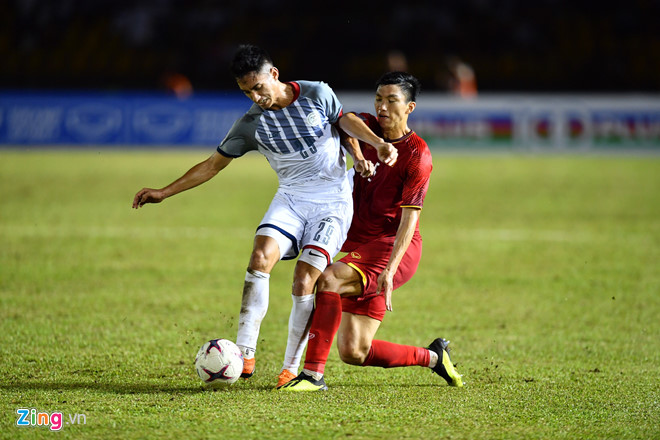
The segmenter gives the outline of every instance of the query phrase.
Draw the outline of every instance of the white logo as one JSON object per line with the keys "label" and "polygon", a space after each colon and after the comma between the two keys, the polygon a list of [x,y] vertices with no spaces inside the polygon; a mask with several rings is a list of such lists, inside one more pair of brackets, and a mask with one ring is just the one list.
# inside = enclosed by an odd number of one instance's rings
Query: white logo
{"label": "white logo", "polygon": [[373,173],[371,176],[371,177],[368,178],[367,179],[368,182],[371,182],[371,178],[372,177],[374,177],[376,175],[378,166],[380,165],[380,162],[377,162],[375,165]]}
{"label": "white logo", "polygon": [[308,339],[312,340],[311,339],[315,338],[315,334],[310,332],[308,338]]}
{"label": "white logo", "polygon": [[306,124],[309,126],[319,126],[321,123],[321,117],[319,113],[314,110],[306,116]]}
{"label": "white logo", "polygon": [[120,108],[107,105],[95,104],[90,104],[79,105],[67,111],[64,122],[69,132],[81,140],[90,142],[97,141],[105,141],[117,136],[120,132],[123,123],[122,112]]}
{"label": "white logo", "polygon": [[173,142],[185,135],[190,128],[193,122],[192,115],[188,109],[174,105],[154,105],[137,108],[133,115],[133,128],[139,138],[151,142]]}

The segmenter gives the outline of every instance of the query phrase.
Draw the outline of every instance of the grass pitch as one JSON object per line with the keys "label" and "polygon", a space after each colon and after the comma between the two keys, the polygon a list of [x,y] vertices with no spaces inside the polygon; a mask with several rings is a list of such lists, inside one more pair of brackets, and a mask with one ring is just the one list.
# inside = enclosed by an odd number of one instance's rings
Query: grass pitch
{"label": "grass pitch", "polygon": [[293,262],[281,262],[272,274],[270,309],[262,327],[256,377],[218,392],[203,391],[191,365],[199,345],[214,337],[235,338],[242,283],[255,229],[276,189],[276,179],[263,157],[249,156],[235,161],[211,182],[161,203],[131,211],[132,196],[143,186],[163,187],[211,152],[124,153],[101,150],[86,152],[0,152],[0,438],[39,438],[49,434],[47,426],[17,427],[19,408],[64,415],[60,438],[239,438],[243,439],[544,438],[660,438],[660,160],[655,157],[539,157],[517,156],[465,157],[436,154],[434,171],[421,222],[425,250],[417,276],[394,295],[394,312],[388,314],[377,337],[395,342],[425,346],[439,335],[452,340],[452,356],[467,385],[453,390],[428,370],[417,367],[386,370],[343,365],[333,349],[327,368],[328,393],[293,395],[272,391],[285,348]]}

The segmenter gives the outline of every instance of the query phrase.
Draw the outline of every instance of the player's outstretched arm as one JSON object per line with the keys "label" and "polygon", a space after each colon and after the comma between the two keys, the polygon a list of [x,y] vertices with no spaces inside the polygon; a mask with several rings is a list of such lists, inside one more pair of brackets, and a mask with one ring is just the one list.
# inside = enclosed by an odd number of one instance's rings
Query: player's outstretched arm
{"label": "player's outstretched arm", "polygon": [[358,116],[353,113],[345,113],[339,120],[339,126],[348,134],[372,146],[377,149],[379,158],[382,162],[389,166],[393,166],[397,160],[398,152],[394,146],[390,143],[386,142],[375,134]]}
{"label": "player's outstretched arm", "polygon": [[197,186],[209,180],[228,165],[233,160],[216,152],[206,160],[197,164],[189,170],[182,176],[167,186],[160,189],[144,188],[136,193],[133,202],[132,207],[136,209],[148,203],[159,203],[165,199],[181,192]]}
{"label": "player's outstretched arm", "polygon": [[396,234],[394,243],[390,258],[386,266],[377,279],[378,287],[378,292],[385,294],[386,308],[389,312],[393,310],[392,305],[393,279],[400,263],[412,240],[418,220],[420,216],[421,210],[416,208],[410,208],[406,207],[402,209],[402,217]]}

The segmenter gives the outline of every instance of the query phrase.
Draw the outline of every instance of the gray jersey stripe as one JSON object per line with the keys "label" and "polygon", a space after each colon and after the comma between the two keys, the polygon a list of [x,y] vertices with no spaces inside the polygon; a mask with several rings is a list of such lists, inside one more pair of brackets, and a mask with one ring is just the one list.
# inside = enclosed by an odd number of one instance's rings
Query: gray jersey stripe
{"label": "gray jersey stripe", "polygon": [[271,131],[273,136],[271,139],[274,147],[280,149],[284,153],[291,153],[292,151],[296,151],[296,147],[291,143],[287,137],[280,120],[287,111],[287,107],[275,112],[264,112],[267,119],[266,123]]}
{"label": "gray jersey stripe", "polygon": [[312,126],[305,124],[305,126],[311,135],[316,138],[321,136],[323,133],[323,127],[328,121],[327,115],[317,109],[312,100],[306,97],[301,97],[299,100],[300,104],[300,108],[297,109],[303,120],[307,121],[307,116],[313,112],[315,112],[321,116],[320,125],[316,125]]}
{"label": "gray jersey stripe", "polygon": [[272,125],[276,127],[273,139],[277,139],[279,147],[284,151],[288,153],[292,151],[297,151],[296,146],[294,146],[286,132],[286,125],[281,123],[283,118],[286,122],[286,116],[289,111],[289,107],[287,107],[277,112],[269,112],[268,116],[270,119]]}
{"label": "gray jersey stripe", "polygon": [[271,151],[278,153],[289,153],[293,150],[287,148],[286,143],[282,142],[281,136],[277,126],[274,122],[275,117],[274,112],[264,112],[259,122],[257,133],[262,144]]}
{"label": "gray jersey stripe", "polygon": [[274,153],[280,153],[280,150],[275,148],[275,144],[271,143],[268,137],[269,132],[266,128],[262,127],[263,123],[264,122],[260,122],[260,126],[258,128],[255,133],[255,139],[262,145],[267,149]]}
{"label": "gray jersey stripe", "polygon": [[[305,116],[305,112],[301,104],[300,99],[292,106],[291,113],[293,113],[289,115],[289,120],[291,124],[292,129],[297,137],[310,136],[317,137],[309,128],[306,123],[299,124],[295,124],[294,119],[295,115],[304,122],[306,120]],[[304,130],[307,133],[303,133]]]}
{"label": "gray jersey stripe", "polygon": [[304,124],[296,123],[295,119],[294,111],[300,119],[304,116],[301,112],[297,101],[293,104],[286,108],[291,110],[285,114],[285,116],[288,122],[287,126],[285,128],[285,132],[289,138],[295,139],[296,147],[296,151],[300,151],[304,149],[304,144],[299,140],[312,133],[301,133],[300,127],[307,126]]}

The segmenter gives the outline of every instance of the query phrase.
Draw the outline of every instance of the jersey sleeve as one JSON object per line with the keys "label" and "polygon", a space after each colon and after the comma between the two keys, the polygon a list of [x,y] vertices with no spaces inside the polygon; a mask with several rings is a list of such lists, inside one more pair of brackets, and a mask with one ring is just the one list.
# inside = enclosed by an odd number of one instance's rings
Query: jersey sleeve
{"label": "jersey sleeve", "polygon": [[258,150],[258,146],[254,134],[255,130],[253,126],[253,122],[257,117],[251,110],[235,122],[230,129],[225,137],[217,148],[218,153],[226,157],[236,158],[241,156],[250,151]]}
{"label": "jersey sleeve", "polygon": [[432,167],[432,158],[428,147],[417,150],[417,154],[413,154],[408,165],[404,182],[404,187],[402,193],[402,202],[401,207],[417,208],[421,209],[423,206],[424,199],[428,189]]}
{"label": "jersey sleeve", "polygon": [[[368,113],[348,112],[355,115],[362,120],[369,129],[378,136],[382,136],[382,131],[377,119],[375,116]],[[359,141],[361,146],[364,148],[365,142]]]}
{"label": "jersey sleeve", "polygon": [[377,119],[374,115],[367,113],[361,113],[357,115],[365,122],[365,124],[375,133],[380,133],[381,129]]}

